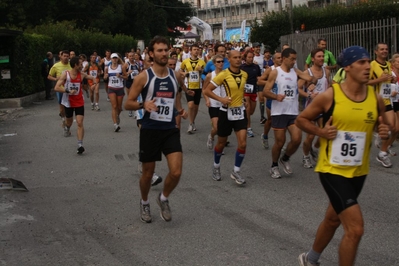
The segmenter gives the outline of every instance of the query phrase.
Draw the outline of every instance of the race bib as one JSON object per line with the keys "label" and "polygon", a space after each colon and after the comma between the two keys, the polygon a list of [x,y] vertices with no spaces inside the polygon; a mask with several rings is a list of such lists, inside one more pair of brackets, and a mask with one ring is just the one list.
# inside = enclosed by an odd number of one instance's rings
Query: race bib
{"label": "race bib", "polygon": [[320,82],[317,82],[317,84],[315,86],[314,92],[315,91],[319,93],[323,91],[323,84],[320,83]]}
{"label": "race bib", "polygon": [[80,89],[80,83],[73,83],[69,82],[64,85],[66,85],[66,89],[67,87],[71,92],[74,91],[73,95],[74,94],[78,94]]}
{"label": "race bib", "polygon": [[192,71],[190,72],[189,73],[189,81],[192,82],[199,82],[199,72],[197,71]]}
{"label": "race bib", "polygon": [[139,71],[137,70],[133,70],[133,71],[130,75],[132,79],[139,74]]}
{"label": "race bib", "polygon": [[357,166],[362,164],[363,155],[366,139],[366,133],[364,132],[337,131],[337,137],[333,140],[332,145],[332,150],[330,159],[330,163],[332,164],[344,166]]}
{"label": "race bib", "polygon": [[120,87],[122,86],[122,82],[120,77],[119,79],[117,76],[110,76],[109,79],[109,84],[107,84],[111,87]]}
{"label": "race bib", "polygon": [[254,93],[254,85],[250,84],[245,84],[245,93],[249,93],[250,94]]}
{"label": "race bib", "polygon": [[245,110],[244,106],[239,106],[241,107],[229,107],[227,111],[228,115],[228,120],[231,121],[243,120],[244,118],[244,114]]}
{"label": "race bib", "polygon": [[285,96],[284,100],[293,100],[295,99],[295,95],[296,89],[295,87],[292,87],[288,85],[284,86],[284,92]]}
{"label": "race bib", "polygon": [[391,96],[392,86],[390,85],[394,85],[396,84],[386,83],[382,83],[381,86],[380,90],[380,94],[383,99],[389,99]]}
{"label": "race bib", "polygon": [[174,99],[172,98],[153,98],[156,100],[154,104],[158,107],[158,111],[152,111],[150,114],[150,119],[163,122],[168,122],[172,121],[173,115]]}
{"label": "race bib", "polygon": [[91,70],[90,73],[90,75],[96,78],[97,76],[97,70]]}

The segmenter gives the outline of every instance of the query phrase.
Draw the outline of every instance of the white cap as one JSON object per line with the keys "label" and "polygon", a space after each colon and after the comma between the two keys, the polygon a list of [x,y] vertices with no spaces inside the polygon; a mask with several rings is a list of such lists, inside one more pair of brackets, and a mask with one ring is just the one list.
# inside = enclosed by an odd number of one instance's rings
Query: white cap
{"label": "white cap", "polygon": [[112,53],[111,56],[111,58],[115,58],[115,57],[119,58],[118,54],[116,53]]}

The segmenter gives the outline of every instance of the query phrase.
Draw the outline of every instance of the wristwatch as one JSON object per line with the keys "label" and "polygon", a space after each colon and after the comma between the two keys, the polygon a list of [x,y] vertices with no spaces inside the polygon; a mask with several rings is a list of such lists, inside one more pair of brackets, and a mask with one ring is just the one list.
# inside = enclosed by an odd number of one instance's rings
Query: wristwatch
{"label": "wristwatch", "polygon": [[69,95],[70,91],[69,88],[65,88],[65,93],[68,93]]}
{"label": "wristwatch", "polygon": [[140,102],[139,105],[139,109],[143,109],[144,105],[143,102]]}

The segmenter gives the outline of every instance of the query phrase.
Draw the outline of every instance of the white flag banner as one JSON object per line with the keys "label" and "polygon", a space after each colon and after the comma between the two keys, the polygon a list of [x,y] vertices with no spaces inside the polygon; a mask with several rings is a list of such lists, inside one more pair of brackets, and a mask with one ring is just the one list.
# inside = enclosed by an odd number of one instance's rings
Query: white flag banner
{"label": "white flag banner", "polygon": [[241,26],[240,38],[241,40],[245,40],[245,34],[246,24],[246,20],[243,20]]}
{"label": "white flag banner", "polygon": [[226,18],[223,19],[222,28],[222,41],[225,41],[226,39]]}

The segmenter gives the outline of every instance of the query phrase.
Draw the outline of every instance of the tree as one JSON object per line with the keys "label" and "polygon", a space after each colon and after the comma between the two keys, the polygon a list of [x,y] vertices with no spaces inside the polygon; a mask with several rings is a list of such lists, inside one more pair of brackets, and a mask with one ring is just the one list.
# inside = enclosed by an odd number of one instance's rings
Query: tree
{"label": "tree", "polygon": [[0,27],[9,27],[23,29],[30,28],[50,22],[73,21],[77,27],[83,29],[88,28],[97,29],[104,33],[119,34],[124,34],[134,36],[135,38],[148,40],[155,35],[168,35],[174,37],[181,34],[178,32],[169,32],[168,28],[174,30],[177,26],[185,28],[185,23],[193,13],[193,9],[189,3],[183,3],[178,0],[67,0],[60,2],[56,2],[52,0],[2,0],[0,3]]}

